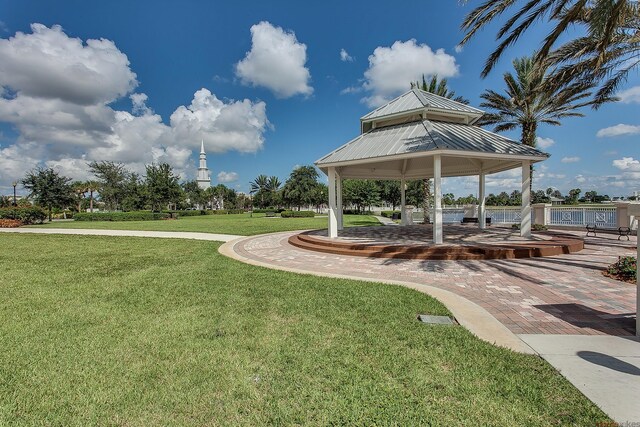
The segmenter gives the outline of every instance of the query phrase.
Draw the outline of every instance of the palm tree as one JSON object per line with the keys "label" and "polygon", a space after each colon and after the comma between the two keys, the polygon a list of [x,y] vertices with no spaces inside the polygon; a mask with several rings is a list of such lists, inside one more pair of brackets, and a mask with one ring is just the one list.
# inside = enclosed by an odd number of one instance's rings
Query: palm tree
{"label": "palm tree", "polygon": [[265,190],[270,193],[270,203],[277,204],[277,192],[281,189],[282,183],[277,176],[271,176],[268,180]]}
{"label": "palm tree", "polygon": [[534,56],[518,58],[513,61],[515,76],[510,72],[504,73],[503,78],[506,85],[505,95],[488,89],[480,96],[484,100],[480,105],[492,110],[483,116],[480,125],[494,125],[494,131],[499,132],[521,128],[521,143],[534,148],[536,144],[536,133],[539,124],[560,125],[563,118],[570,117],[580,117],[584,115],[577,109],[593,104],[593,100],[584,100],[592,95],[590,90],[593,86],[588,84],[574,83],[569,83],[562,85],[552,85],[547,81],[548,77],[543,67],[535,61]]}
{"label": "palm tree", "polygon": [[439,79],[437,74],[432,75],[428,83],[426,80],[424,73],[422,76],[422,82],[416,81],[415,83],[411,82],[411,88],[417,88],[427,92],[432,93],[468,105],[470,101],[461,96],[455,96],[455,92],[448,87],[448,82],[446,78]]}
{"label": "palm tree", "polygon": [[[612,95],[631,70],[636,68],[640,61],[640,7],[635,0],[525,0],[489,0],[482,3],[468,14],[462,24],[465,35],[460,44],[464,46],[477,32],[499,17],[504,23],[497,32],[498,47],[488,57],[481,75],[486,76],[495,66],[505,50],[516,42],[537,21],[549,21],[552,25],[552,29],[542,42],[537,57],[538,63],[546,62],[547,66],[559,67],[553,78],[565,83],[582,81],[598,85],[608,77],[596,94],[594,106],[613,100]],[[568,35],[572,38],[560,46],[556,46],[557,42]],[[577,28],[583,30],[583,35],[575,36]],[[508,11],[513,11],[510,17],[503,16]]]}
{"label": "palm tree", "polygon": [[93,209],[94,195],[95,192],[99,191],[100,185],[97,181],[90,180],[85,183],[86,187],[86,191],[89,192],[90,198],[89,196],[90,202],[90,212],[93,213]]}
{"label": "palm tree", "polygon": [[268,191],[269,178],[266,175],[262,174],[257,177],[250,184],[250,190],[251,194],[259,193],[261,200],[261,207],[263,207],[264,201],[264,192]]}
{"label": "palm tree", "polygon": [[76,181],[71,184],[73,192],[74,193],[77,205],[77,212],[81,212],[82,207],[82,203],[85,198],[87,190],[87,186],[85,182],[80,181]]}

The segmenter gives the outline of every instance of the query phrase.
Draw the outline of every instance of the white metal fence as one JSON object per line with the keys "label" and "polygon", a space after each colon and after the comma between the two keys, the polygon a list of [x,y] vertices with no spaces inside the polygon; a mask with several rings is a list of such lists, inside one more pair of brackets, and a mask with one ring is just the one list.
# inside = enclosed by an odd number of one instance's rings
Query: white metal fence
{"label": "white metal fence", "polygon": [[550,212],[549,225],[576,226],[585,226],[589,224],[595,224],[604,227],[617,227],[616,207],[557,207],[550,207]]}
{"label": "white metal fence", "polygon": [[486,207],[486,217],[491,219],[491,224],[502,223],[509,223],[507,224],[520,223],[521,221],[521,211],[520,207]]}

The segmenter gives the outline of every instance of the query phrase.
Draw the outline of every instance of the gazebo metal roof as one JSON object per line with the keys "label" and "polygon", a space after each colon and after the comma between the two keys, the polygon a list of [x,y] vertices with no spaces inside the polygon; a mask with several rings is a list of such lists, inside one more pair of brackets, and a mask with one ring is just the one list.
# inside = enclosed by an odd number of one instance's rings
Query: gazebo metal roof
{"label": "gazebo metal roof", "polygon": [[382,117],[392,116],[401,113],[423,109],[442,110],[465,113],[475,115],[479,117],[483,115],[483,111],[450,99],[446,98],[418,89],[412,89],[384,105],[372,111],[361,118],[362,122]]}
{"label": "gazebo metal roof", "polygon": [[409,179],[433,177],[432,164],[424,159],[439,154],[443,156],[441,176],[456,176],[477,175],[480,170],[487,174],[508,170],[521,166],[522,161],[538,162],[549,158],[548,154],[471,124],[482,116],[483,111],[421,90],[413,89],[361,118],[361,123],[365,124],[362,134],[318,160],[315,164],[326,173],[329,167],[338,168],[343,178]]}

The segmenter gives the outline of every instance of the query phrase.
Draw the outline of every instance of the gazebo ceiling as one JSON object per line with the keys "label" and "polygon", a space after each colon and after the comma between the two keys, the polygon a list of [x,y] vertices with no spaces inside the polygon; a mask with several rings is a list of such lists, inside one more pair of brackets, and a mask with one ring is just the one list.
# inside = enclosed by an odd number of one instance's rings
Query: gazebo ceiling
{"label": "gazebo ceiling", "polygon": [[451,100],[421,91],[411,90],[383,106],[366,115],[361,119],[363,133],[317,161],[316,165],[326,174],[329,167],[334,167],[343,178],[409,179],[430,177],[434,175],[432,156],[439,154],[442,159],[441,177],[476,175],[482,170],[485,174],[508,170],[521,166],[523,161],[537,162],[547,159],[549,155],[500,135],[470,124],[483,115],[482,111]]}

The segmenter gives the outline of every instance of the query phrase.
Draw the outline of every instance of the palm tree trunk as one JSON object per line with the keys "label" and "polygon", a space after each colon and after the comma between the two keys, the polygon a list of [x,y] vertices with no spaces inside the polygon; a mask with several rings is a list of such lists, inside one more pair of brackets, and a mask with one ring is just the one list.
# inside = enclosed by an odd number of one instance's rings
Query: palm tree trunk
{"label": "palm tree trunk", "polygon": [[90,212],[93,213],[93,191],[91,191],[90,194]]}
{"label": "palm tree trunk", "polygon": [[[522,124],[522,144],[532,147],[535,147],[536,138],[537,122],[535,121],[529,121]],[[533,194],[533,166],[534,165],[530,164],[529,178],[530,184],[530,194]]]}

